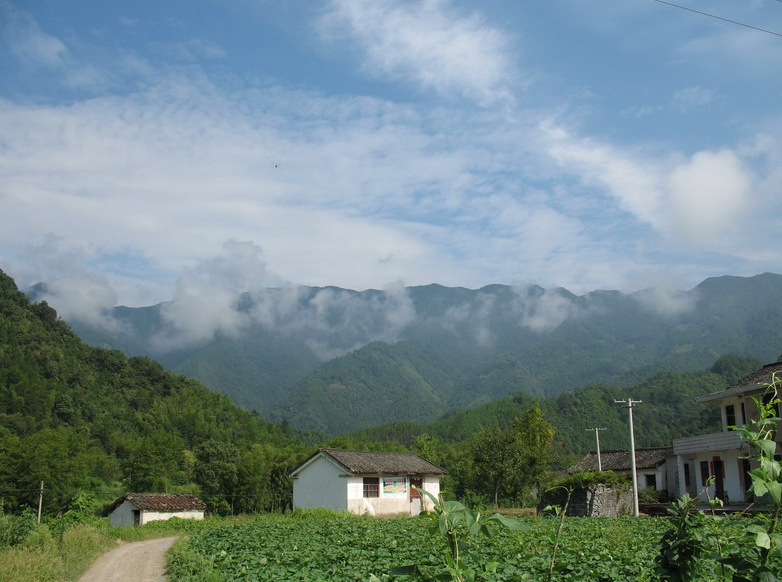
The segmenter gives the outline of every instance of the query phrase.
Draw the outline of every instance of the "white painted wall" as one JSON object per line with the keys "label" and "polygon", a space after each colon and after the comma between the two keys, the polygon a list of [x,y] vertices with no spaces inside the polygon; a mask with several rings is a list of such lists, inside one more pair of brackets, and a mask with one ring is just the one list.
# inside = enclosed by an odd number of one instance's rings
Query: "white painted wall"
{"label": "white painted wall", "polygon": [[204,511],[197,510],[169,512],[142,510],[140,525],[154,521],[161,520],[166,520],[175,517],[182,519],[204,519]]}
{"label": "white painted wall", "polygon": [[337,511],[348,509],[348,482],[350,477],[343,476],[343,471],[333,463],[322,456],[318,456],[308,465],[301,470],[293,481],[293,508],[314,508],[318,507],[330,509]]}
{"label": "white painted wall", "polygon": [[[428,477],[424,477],[423,482],[423,489],[436,498],[440,495],[440,478],[435,476],[430,476]],[[425,511],[433,511],[432,502],[427,497],[422,495],[423,509]]]}
{"label": "white painted wall", "polygon": [[[742,483],[743,476],[742,457],[746,456],[745,452],[733,449],[729,450],[700,452],[686,455],[680,455],[679,494],[688,493],[693,497],[699,496],[703,501],[716,496],[716,485],[713,484],[704,490],[704,481],[701,474],[701,461],[709,462],[709,473],[713,471],[713,461],[716,456],[724,463],[724,476],[723,485],[727,499],[722,500],[729,503],[741,503],[745,501],[745,487]],[[691,484],[689,488],[685,488],[684,472],[683,467],[684,463],[689,463]]]}
{"label": "white painted wall", "polygon": [[[376,475],[380,478],[379,497],[363,498],[363,476],[345,475],[339,467],[321,455],[312,460],[310,464],[299,470],[293,484],[293,509],[320,507],[335,510],[346,510],[359,515],[367,514],[373,516],[382,517],[417,514],[421,504],[412,504],[410,498],[410,482],[408,477],[401,477],[404,481],[404,487],[398,491],[390,491],[384,484],[384,475]],[[423,489],[438,497],[440,490],[439,477],[423,477]],[[424,507],[431,510],[431,501],[424,499]],[[400,479],[399,475],[392,478]]]}
{"label": "white painted wall", "polygon": [[165,520],[175,517],[183,519],[196,519],[200,520],[204,519],[204,510],[177,511],[165,512],[161,511],[139,510],[137,505],[131,501],[125,500],[122,504],[115,509],[109,516],[110,523],[114,526],[120,526],[133,527],[135,524],[134,512],[139,511],[139,521],[138,525],[143,525],[152,521]]}

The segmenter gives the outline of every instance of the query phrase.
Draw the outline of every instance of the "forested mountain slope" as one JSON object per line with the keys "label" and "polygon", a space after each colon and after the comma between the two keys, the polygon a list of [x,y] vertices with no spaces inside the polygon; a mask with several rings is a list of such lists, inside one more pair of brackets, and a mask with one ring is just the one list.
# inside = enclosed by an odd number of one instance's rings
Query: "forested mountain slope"
{"label": "forested mountain slope", "polygon": [[[600,442],[603,449],[627,449],[629,445],[627,409],[615,401],[630,398],[642,401],[634,409],[636,445],[640,447],[669,446],[673,439],[721,430],[720,412],[717,406],[696,403],[697,397],[724,389],[739,379],[759,369],[764,364],[759,360],[731,355],[720,357],[708,370],[693,372],[659,372],[640,382],[627,387],[594,384],[578,388],[571,392],[541,399],[539,404],[547,419],[556,429],[555,442],[559,452],[567,457],[578,456],[595,449],[596,441],[593,428],[600,428]],[[474,434],[491,427],[505,428],[531,405],[533,398],[519,393],[472,409],[450,411],[434,422],[426,424],[403,422],[388,423],[359,431],[345,438],[358,442],[387,442],[411,447],[423,435],[445,446],[454,445],[464,448]]]}
{"label": "forested mountain slope", "polygon": [[128,354],[149,355],[173,370],[183,372],[234,398],[237,402],[272,419],[287,419],[294,426],[336,435],[387,421],[430,422],[452,407],[472,407],[518,393],[551,397],[591,383],[632,384],[659,370],[691,371],[708,368],[720,355],[735,353],[770,362],[782,349],[782,276],[769,273],[747,278],[726,276],[707,280],[688,292],[673,292],[656,289],[630,294],[599,290],[579,297],[565,290],[495,285],[475,290],[434,285],[359,292],[335,288],[296,287],[264,290],[238,297],[224,321],[234,322],[211,329],[195,315],[184,321],[177,301],[148,308],[117,308],[112,315],[114,327],[96,327],[72,321],[75,330],[93,344],[118,347]]}
{"label": "forested mountain slope", "polygon": [[155,491],[196,488],[215,508],[232,501],[247,508],[272,506],[288,493],[285,478],[301,457],[302,447],[289,431],[233,404],[226,396],[211,391],[198,382],[165,370],[161,365],[145,357],[127,357],[119,351],[90,347],[82,342],[46,303],[32,303],[17,289],[13,280],[0,271],[0,505],[9,510],[24,504],[35,505],[41,480],[45,485],[45,510],[60,511],[81,491],[107,490],[107,497],[128,490]]}

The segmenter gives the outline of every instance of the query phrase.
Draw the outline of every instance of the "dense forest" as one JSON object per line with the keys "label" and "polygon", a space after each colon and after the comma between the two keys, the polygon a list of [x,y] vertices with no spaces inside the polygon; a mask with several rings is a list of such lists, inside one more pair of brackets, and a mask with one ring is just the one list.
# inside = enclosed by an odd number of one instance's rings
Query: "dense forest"
{"label": "dense forest", "polygon": [[[606,448],[627,447],[626,412],[613,402],[630,396],[644,401],[636,410],[636,433],[639,446],[664,445],[679,436],[712,430],[718,426],[718,410],[693,402],[696,396],[721,389],[760,366],[760,361],[731,355],[721,357],[709,370],[698,372],[660,372],[626,390],[612,385],[588,385],[554,397],[538,399],[521,393],[469,409],[454,409],[430,424],[392,423],[337,437],[293,430],[287,423],[271,423],[190,378],[164,370],[162,365],[144,356],[128,357],[116,350],[87,346],[46,302],[34,302],[18,290],[13,280],[0,271],[0,511],[14,512],[37,504],[41,481],[44,485],[44,511],[54,515],[88,499],[98,508],[127,491],[195,492],[203,496],[212,510],[220,513],[277,510],[289,507],[291,491],[289,472],[321,446],[384,450],[412,450],[444,467],[449,474],[444,484],[448,493],[479,503],[502,499],[509,503],[522,502],[533,478],[540,478],[549,467],[563,468],[592,447],[591,427],[607,427],[600,439]],[[514,478],[498,478],[495,450],[513,451]],[[404,403],[410,410],[420,404],[415,398]]]}
{"label": "dense forest", "polygon": [[288,475],[305,453],[303,445],[285,426],[267,422],[193,380],[164,370],[161,365],[145,357],[126,358],[120,351],[89,347],[82,342],[45,302],[31,303],[10,278],[0,271],[0,504],[8,510],[37,503],[39,484],[44,481],[44,510],[61,511],[83,490],[105,496],[106,503],[124,491],[165,491],[197,489],[215,510],[231,504],[235,511],[273,509],[288,499]]}
{"label": "dense forest", "polygon": [[[717,407],[695,403],[696,397],[724,389],[742,377],[761,367],[762,361],[730,354],[719,358],[709,370],[694,372],[658,372],[647,379],[628,388],[602,384],[590,385],[540,401],[540,409],[555,429],[554,446],[560,451],[559,464],[564,468],[571,460],[595,449],[594,427],[605,428],[600,434],[601,446],[607,449],[628,448],[627,411],[615,401],[630,397],[643,402],[634,409],[636,444],[641,447],[667,446],[676,438],[720,430],[720,412]],[[391,423],[356,432],[346,438],[358,441],[386,441],[409,447],[422,435],[445,445],[458,445],[480,431],[495,427],[506,428],[537,399],[523,394],[490,402],[478,408],[463,410],[454,409],[431,424]]]}
{"label": "dense forest", "polygon": [[[771,361],[782,349],[782,275],[767,273],[751,277],[720,277],[708,279],[689,291],[650,289],[629,294],[605,290],[576,295],[564,289],[494,285],[475,290],[436,285],[355,292],[347,289],[293,286],[258,290],[235,297],[219,320],[233,323],[222,327],[191,317],[185,321],[177,299],[149,307],[118,307],[89,322],[69,320],[75,331],[90,344],[120,349],[127,355],[145,355],[163,363],[164,367],[200,381],[269,420],[287,420],[293,427],[338,435],[391,422],[430,423],[456,407],[471,408],[521,394],[549,399],[587,385],[633,386],[659,371],[695,372],[709,368],[718,357],[732,353]],[[33,298],[47,298],[45,285],[30,291]]]}

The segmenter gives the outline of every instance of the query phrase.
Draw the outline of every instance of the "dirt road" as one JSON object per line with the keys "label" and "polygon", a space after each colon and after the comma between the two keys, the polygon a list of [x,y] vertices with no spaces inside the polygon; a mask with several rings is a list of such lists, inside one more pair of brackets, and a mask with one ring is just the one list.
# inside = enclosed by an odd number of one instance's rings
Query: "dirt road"
{"label": "dirt road", "polygon": [[82,577],[79,582],[163,582],[168,579],[165,575],[166,553],[177,538],[173,537],[168,537],[124,544],[102,556]]}

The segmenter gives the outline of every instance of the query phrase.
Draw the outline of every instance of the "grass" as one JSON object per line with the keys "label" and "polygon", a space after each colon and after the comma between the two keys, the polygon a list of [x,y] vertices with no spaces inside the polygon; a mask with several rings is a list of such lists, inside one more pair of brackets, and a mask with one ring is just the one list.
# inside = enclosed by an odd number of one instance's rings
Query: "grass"
{"label": "grass", "polygon": [[170,536],[182,536],[207,528],[239,522],[240,519],[211,518],[201,521],[176,519],[154,522],[137,528],[121,527],[111,527],[106,519],[91,519],[83,523],[67,524],[53,520],[47,524],[42,524],[30,529],[22,541],[13,545],[0,546],[0,582],[76,582],[96,559],[106,552],[123,543]]}

